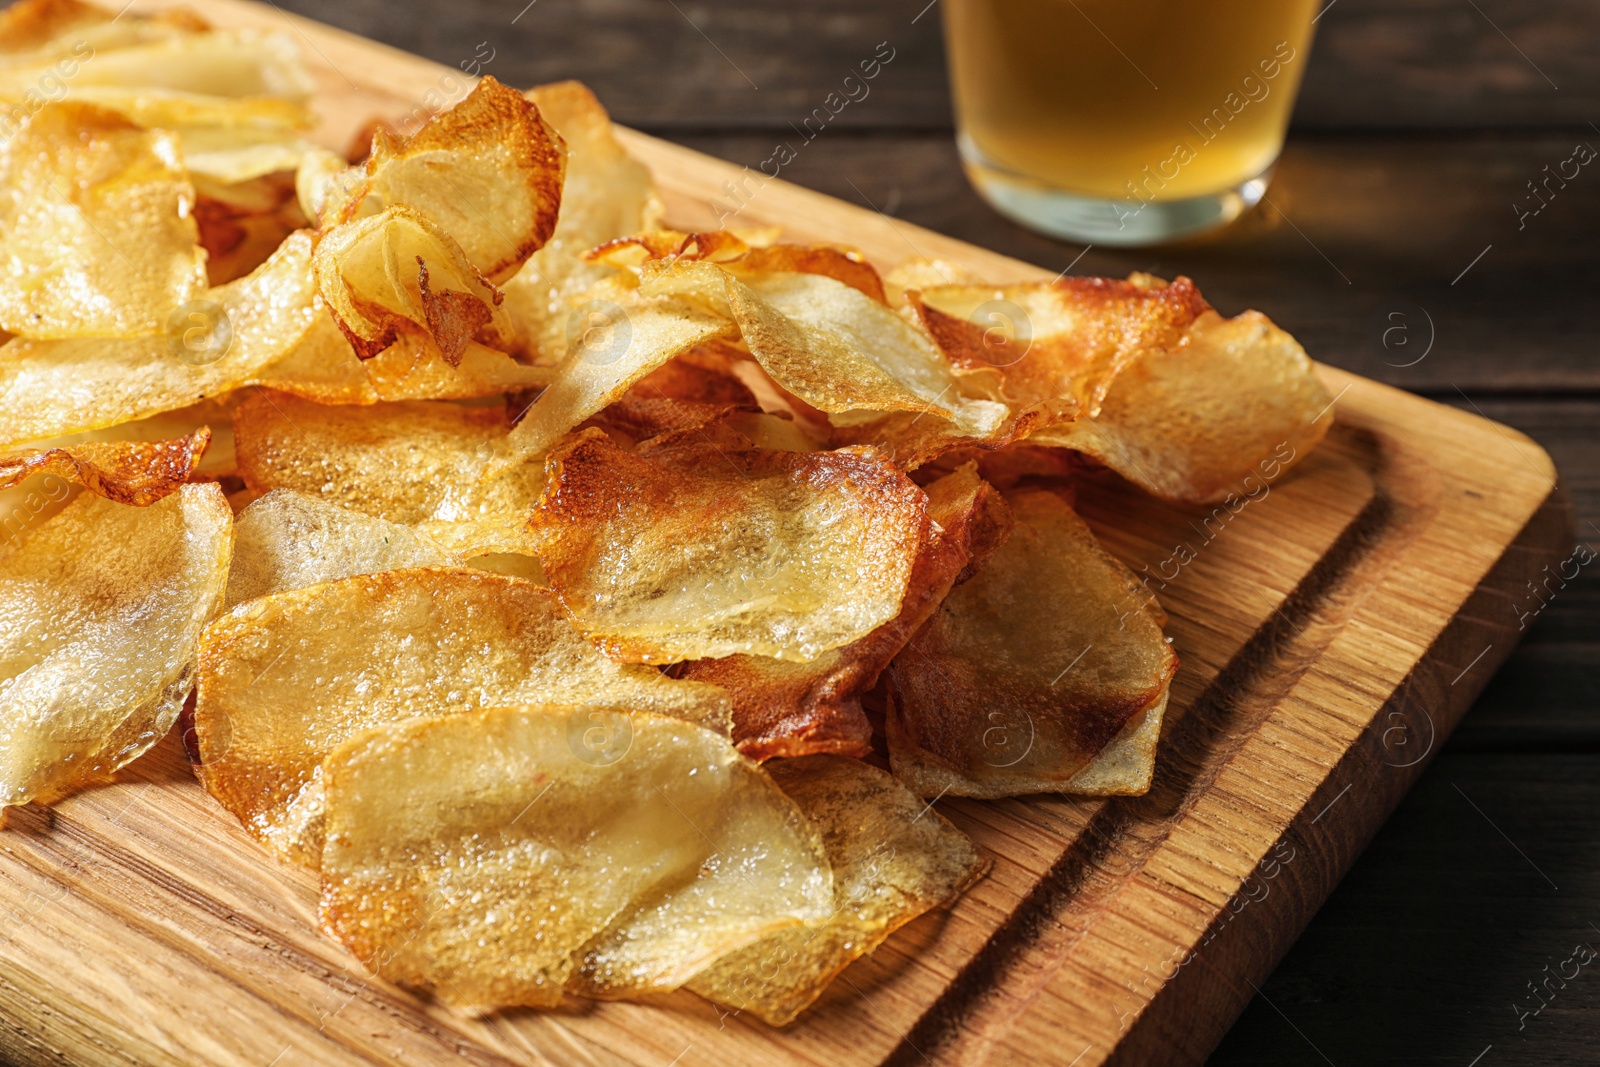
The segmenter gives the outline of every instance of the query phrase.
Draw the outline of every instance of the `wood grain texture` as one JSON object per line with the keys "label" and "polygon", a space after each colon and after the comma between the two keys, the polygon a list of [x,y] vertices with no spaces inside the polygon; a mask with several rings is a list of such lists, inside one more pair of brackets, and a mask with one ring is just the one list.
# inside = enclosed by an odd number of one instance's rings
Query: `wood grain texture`
{"label": "wood grain texture", "polygon": [[[786,128],[807,114],[881,41],[897,51],[867,99],[838,116],[838,128],[881,131],[948,130],[950,121],[938,7],[922,0],[810,0],[802,5],[776,5],[767,0],[539,0],[463,0],[445,7],[348,0],[335,5],[283,0],[280,6],[454,67],[486,44],[496,52],[489,70],[504,81],[530,84],[576,76],[590,84],[624,123],[653,132]],[[1583,128],[1600,114],[1600,71],[1591,59],[1600,47],[1600,31],[1587,0],[1474,0],[1336,0],[1323,15],[1294,120],[1304,130],[1571,126]]]}
{"label": "wood grain texture", "polygon": [[[1424,763],[1515,640],[1506,595],[1570,545],[1569,519],[1547,458],[1531,441],[1478,419],[1330,369],[1340,425],[1324,449],[1209,543],[1164,594],[1183,668],[1156,786],[1148,797],[1100,802],[1055,798],[940,804],[995,858],[995,873],[946,914],[920,920],[845,975],[812,1016],[780,1035],[682,994],[650,1005],[608,1005],[467,1019],[366,978],[338,948],[315,933],[310,879],[270,863],[200,790],[170,744],[132,768],[118,784],[78,795],[52,811],[12,814],[0,846],[0,898],[13,914],[0,930],[0,1012],[15,1063],[590,1063],[595,1064],[1017,1062],[1200,1062]],[[996,278],[1038,276],[1039,269],[777,182],[751,202],[750,222],[782,222],[799,238],[850,240],[882,264],[919,252],[954,258]],[[440,72],[389,51],[304,26],[297,28],[331,64],[322,73],[333,144],[371,114],[408,110]],[[1135,566],[1165,558],[1197,515],[1155,505],[1109,479],[1084,492],[1085,509],[1114,550]],[[664,185],[675,222],[705,224],[706,196],[736,173],[690,151],[631,136]],[[205,8],[222,20],[282,25],[277,12],[217,0]],[[1204,944],[1170,979],[1148,979]]]}

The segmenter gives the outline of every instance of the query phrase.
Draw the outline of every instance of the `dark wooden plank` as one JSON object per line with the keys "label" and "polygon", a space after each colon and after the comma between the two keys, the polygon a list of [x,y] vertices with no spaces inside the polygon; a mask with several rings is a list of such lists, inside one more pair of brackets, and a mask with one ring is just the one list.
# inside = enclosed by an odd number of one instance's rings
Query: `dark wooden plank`
{"label": "dark wooden plank", "polygon": [[[1581,568],[1569,567],[1565,573],[1578,572],[1577,578],[1562,585],[1559,574],[1541,591],[1528,590],[1499,609],[1530,623],[1523,641],[1452,735],[1450,746],[1453,751],[1600,752],[1600,582],[1600,558]],[[1455,406],[1470,410],[1473,405],[1491,418],[1522,430],[1541,444],[1553,457],[1573,498],[1577,517],[1577,543],[1591,551],[1600,553],[1600,404],[1593,401],[1464,399],[1457,396]]]}
{"label": "dark wooden plank", "polygon": [[1578,942],[1600,948],[1594,905],[1600,889],[1600,754],[1536,755],[1458,753],[1449,745],[1380,832],[1208,1062],[1214,1067],[1315,1067],[1381,1064],[1518,1067],[1595,1063],[1595,1020],[1600,1018],[1600,958],[1543,996],[1551,1003],[1536,1016],[1520,1018],[1513,1006],[1538,1007],[1528,986],[1560,968]]}
{"label": "dark wooden plank", "polygon": [[[1538,215],[1519,221],[1512,207],[1528,182],[1570,155],[1579,134],[1378,138],[1292,137],[1268,196],[1270,201],[1220,235],[1156,249],[1116,250],[1061,243],[1033,234],[995,214],[967,185],[950,139],[942,135],[858,136],[839,132],[804,144],[782,177],[1049,268],[1118,275],[1134,270],[1191,275],[1221,311],[1258,307],[1296,334],[1315,357],[1406,388],[1455,397],[1455,391],[1600,389],[1600,362],[1591,357],[1600,326],[1600,263],[1592,249],[1600,212],[1600,171],[1583,170]],[[684,137],[691,146],[753,167],[773,154],[774,136],[741,135]]]}
{"label": "dark wooden plank", "polygon": [[[766,0],[536,0],[465,0],[447,5],[398,5],[369,0],[285,0],[282,6],[453,66],[494,51],[488,70],[507,82],[529,84],[574,76],[590,83],[624,122],[652,131],[786,127],[809,113],[880,42],[888,42],[896,57],[873,84],[871,95],[840,113],[837,126],[885,130],[944,129],[950,124],[938,6],[921,15],[929,0],[809,0],[805,5],[778,5]],[[1544,0],[1536,5],[1500,0],[1335,0],[1322,19],[1295,122],[1306,129],[1583,125],[1600,115],[1600,17],[1589,0]]]}

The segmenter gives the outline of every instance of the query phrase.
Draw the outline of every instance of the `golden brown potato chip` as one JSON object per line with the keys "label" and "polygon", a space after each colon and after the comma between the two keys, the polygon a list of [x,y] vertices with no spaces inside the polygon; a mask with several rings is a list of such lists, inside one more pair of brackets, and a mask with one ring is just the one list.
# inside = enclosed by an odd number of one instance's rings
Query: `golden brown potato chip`
{"label": "golden brown potato chip", "polygon": [[[64,41],[70,34],[81,34],[102,27],[111,21],[111,14],[100,7],[77,0],[20,0],[0,12],[0,56],[4,56],[6,65],[17,63],[21,59],[36,56],[53,58],[59,54],[71,54]],[[142,19],[130,19],[135,25]]]}
{"label": "golden brown potato chip", "polygon": [[222,493],[215,485],[187,485],[148,508],[128,507],[85,493],[0,559],[0,806],[48,800],[125,765],[167,734],[187,698],[194,655],[201,628],[220,606],[229,566],[232,517]]}
{"label": "golden brown potato chip", "polygon": [[193,126],[181,129],[181,146],[184,165],[191,175],[225,185],[235,185],[273,174],[296,172],[307,155],[321,150],[291,130],[275,127],[231,126]]}
{"label": "golden brown potato chip", "polygon": [[1258,312],[1248,311],[1229,320],[1207,311],[1193,323],[1183,344],[1148,352],[1115,379],[1096,418],[1048,427],[1030,436],[1030,443],[1067,447],[1086,453],[1153,495],[1183,503],[1214,503],[1252,492],[1251,483],[1276,477],[1311,452],[1333,424],[1333,400],[1316,376],[1312,362],[1295,339]]}
{"label": "golden brown potato chip", "polygon": [[803,453],[776,451],[727,452],[712,446],[686,446],[635,457],[597,430],[587,430],[553,450],[548,465],[549,486],[530,523],[546,576],[575,621],[610,654],[629,661],[663,663],[748,652],[802,662],[860,638],[898,613],[928,520],[924,492],[870,450]]}
{"label": "golden brown potato chip", "polygon": [[559,702],[651,711],[726,726],[728,696],[713,686],[675,681],[648,667],[619,664],[602,656],[569,622],[551,593],[525,580],[464,568],[419,568],[352,576],[245,602],[212,624],[204,634],[197,673],[196,732],[205,786],[262,844],[284,858],[314,866],[320,853],[322,829],[321,762],[335,747],[362,730],[420,716],[429,717],[500,704]]}
{"label": "golden brown potato chip", "polygon": [[570,81],[537,87],[527,93],[565,143],[568,155],[558,221],[552,237],[518,272],[504,283],[504,310],[514,329],[513,353],[535,365],[554,366],[566,357],[571,333],[583,333],[585,312],[572,319],[579,295],[612,274],[611,269],[581,260],[581,253],[611,239],[642,230],[653,224],[660,211],[648,168],[628,155],[616,138],[608,115],[585,85]]}
{"label": "golden brown potato chip", "polygon": [[601,287],[591,291],[592,299],[584,305],[568,358],[557,368],[552,381],[511,433],[511,444],[522,456],[541,457],[564,435],[627,393],[631,387],[675,357],[720,337],[733,336],[733,326],[724,319],[703,312],[677,298],[648,298],[622,288]]}
{"label": "golden brown potato chip", "polygon": [[792,1022],[850,962],[876,949],[896,928],[953,899],[981,876],[989,864],[963,834],[887,773],[857,760],[817,754],[766,765],[774,780],[821,832],[834,875],[834,904],[828,920],[777,932],[748,947],[724,956],[688,983],[689,990],[736,1011],[747,1011],[776,1027]]}
{"label": "golden brown potato chip", "polygon": [[59,97],[112,109],[140,126],[178,132],[191,127],[253,127],[306,128],[314,123],[306,102],[313,84],[289,35],[242,30],[211,30],[202,20],[175,11],[144,17],[123,13],[99,12],[100,24],[70,15],[49,37],[0,67],[0,98],[25,107],[35,107],[43,87],[57,86]]}
{"label": "golden brown potato chip", "polygon": [[431,220],[458,243],[470,264],[491,281],[504,281],[552,237],[562,200],[566,153],[561,137],[541,117],[538,106],[486,74],[459,104],[431,120],[411,138],[400,141],[379,129],[365,165],[367,178],[337,223],[348,222],[352,212],[373,213],[399,204]]}
{"label": "golden brown potato chip", "polygon": [[187,437],[153,441],[91,441],[64,447],[58,447],[0,461],[0,489],[12,488],[33,475],[51,474],[79,484],[102,497],[126,505],[145,507],[171,494],[194,473],[210,441],[210,427],[202,427]]}
{"label": "golden brown potato chip", "polygon": [[737,274],[768,274],[776,272],[795,272],[829,276],[881,303],[888,304],[882,278],[860,253],[835,246],[786,244],[757,245],[748,242],[734,232],[685,233],[677,231],[661,230],[633,234],[609,241],[585,254],[585,259],[621,266],[636,266],[648,260],[671,259],[685,260],[708,259]]}
{"label": "golden brown potato chip", "polygon": [[[976,576],[956,588],[895,660],[890,672],[894,697],[886,723],[895,775],[919,794],[993,797],[1062,790],[1134,721],[1163,701],[1177,663],[1143,590],[1129,571],[1100,548],[1090,530],[1060,498],[1047,490],[1032,490],[1008,498],[1016,520],[1012,534]],[[1096,792],[1137,794],[1149,787],[1149,758],[1126,765],[1120,775],[1103,777]]]}
{"label": "golden brown potato chip", "polygon": [[[573,737],[593,708],[529,707],[481,711],[365,733],[333,753],[327,762],[328,834],[322,869],[324,927],[378,974],[402,985],[431,989],[441,1000],[472,1007],[557,1005],[585,944],[638,935],[659,954],[648,960],[652,971],[687,970],[721,946],[746,944],[774,926],[827,915],[833,887],[820,840],[781,791],[716,733],[651,713],[632,715],[626,746],[598,757]],[[693,910],[659,905],[661,898],[694,904]]]}
{"label": "golden brown potato chip", "polygon": [[227,588],[227,608],[248,600],[349,576],[408,568],[449,565],[460,562],[409,527],[338,506],[294,490],[278,489],[267,493],[244,508],[236,520],[234,555]]}
{"label": "golden brown potato chip", "polygon": [[916,559],[898,615],[855,642],[823,653],[806,663],[793,663],[764,656],[742,655],[688,662],[673,670],[676,677],[719,685],[729,691],[733,701],[733,739],[743,754],[759,760],[821,752],[864,757],[870,750],[871,729],[859,700],[967,571],[975,572],[1009,535],[1010,517],[1004,501],[967,466],[927,486],[931,523]]}
{"label": "golden brown potato chip", "polygon": [[217,186],[196,178],[198,197],[195,212],[201,243],[207,254],[206,270],[210,285],[217,286],[247,275],[267,260],[294,231],[305,227],[306,221],[293,198],[293,190],[285,175],[268,175],[229,186]]}
{"label": "golden brown potato chip", "polygon": [[34,338],[121,337],[157,333],[175,308],[200,295],[206,288],[205,260],[193,214],[196,195],[179,159],[177,139],[169,132],[141,129],[114,112],[72,101],[44,104],[5,144],[0,156],[0,185],[8,191],[0,202],[0,327],[14,334]]}
{"label": "golden brown potato chip", "polygon": [[[421,527],[444,548],[470,555],[470,549],[515,551],[529,543],[525,526],[546,482],[542,465],[511,459],[506,442],[509,423],[502,408],[467,407],[443,402],[401,402],[364,407],[328,406],[265,391],[241,404],[235,416],[235,446],[242,478],[252,490],[293,489],[394,522]],[[495,458],[507,460],[503,467],[488,469]]]}
{"label": "golden brown potato chip", "polygon": [[1181,277],[1169,285],[1158,285],[1143,275],[1128,281],[1095,277],[1063,278],[1053,282],[1001,286],[939,286],[909,298],[920,320],[953,366],[966,371],[999,371],[997,396],[1017,413],[1040,409],[1048,419],[1096,416],[1109,386],[1119,373],[1142,356],[1180,343],[1190,325],[1209,307],[1189,279]]}
{"label": "golden brown potato chip", "polygon": [[923,334],[883,304],[851,286],[825,275],[788,272],[734,275],[720,265],[704,260],[659,260],[641,267],[640,293],[694,299],[736,322],[750,352],[779,384],[815,408],[841,416],[900,411],[948,418],[969,436],[987,437],[1001,430],[1009,413],[1004,404],[969,396],[937,348]]}
{"label": "golden brown potato chip", "polygon": [[504,329],[504,320],[497,321],[495,311],[503,295],[479,273],[450,234],[424,215],[404,205],[393,205],[376,214],[336,226],[320,235],[312,262],[317,288],[333,318],[362,359],[373,357],[394,343],[401,332],[430,339],[450,366],[459,366],[466,346],[475,339],[497,337]]}
{"label": "golden brown potato chip", "polygon": [[402,333],[394,343],[370,359],[362,360],[327,312],[319,310],[310,329],[288,354],[263,372],[256,384],[325,404],[373,404],[383,401],[478,398],[541,387],[549,380],[549,369],[521,365],[504,353],[473,342],[464,347],[459,364],[450,367],[439,359],[436,348],[426,338]]}
{"label": "golden brown potato chip", "polygon": [[45,341],[15,338],[0,348],[0,448],[101,428],[182,408],[248,384],[292,347],[312,322],[314,292],[310,277],[310,234],[294,233],[269,260],[249,276],[208,291],[171,334],[133,339],[86,338]]}
{"label": "golden brown potato chip", "polygon": [[668,398],[685,401],[736,406],[759,406],[757,398],[736,371],[737,359],[719,342],[712,342],[681,354],[636,383],[630,393],[643,398]]}

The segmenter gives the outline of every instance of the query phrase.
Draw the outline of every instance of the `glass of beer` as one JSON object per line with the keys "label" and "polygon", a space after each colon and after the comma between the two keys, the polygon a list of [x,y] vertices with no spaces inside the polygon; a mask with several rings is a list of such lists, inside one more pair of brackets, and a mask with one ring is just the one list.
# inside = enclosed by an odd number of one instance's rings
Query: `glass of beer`
{"label": "glass of beer", "polygon": [[960,152],[971,183],[1000,212],[1040,232],[1081,241],[1124,246],[1152,244],[1224,225],[1261,199],[1282,146],[1295,95],[1308,58],[1317,0],[942,0]]}

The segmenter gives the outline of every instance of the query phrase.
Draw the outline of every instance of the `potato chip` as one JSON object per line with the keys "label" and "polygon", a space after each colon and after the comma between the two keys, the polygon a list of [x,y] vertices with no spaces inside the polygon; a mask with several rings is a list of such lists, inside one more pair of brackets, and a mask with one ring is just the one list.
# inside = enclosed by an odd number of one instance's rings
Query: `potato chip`
{"label": "potato chip", "polygon": [[430,220],[457,242],[469,263],[490,281],[504,281],[552,237],[561,203],[566,154],[561,138],[541,117],[538,106],[486,74],[458,105],[432,119],[409,139],[400,140],[380,129],[374,134],[372,151],[365,164],[366,179],[338,217],[322,220],[325,231],[357,216],[402,206]]}
{"label": "potato chip", "polygon": [[580,254],[611,239],[642,230],[653,224],[660,211],[648,168],[628,155],[616,138],[608,114],[585,85],[571,81],[536,87],[527,94],[567,146],[567,164],[556,227],[548,242],[504,285],[506,315],[512,326],[514,338],[511,350],[529,363],[553,367],[567,356],[570,324],[577,296],[613,273],[609,268],[582,261]]}
{"label": "potato chip", "polygon": [[821,841],[772,781],[712,731],[652,714],[633,714],[628,744],[614,759],[595,757],[573,741],[574,723],[584,722],[585,708],[529,707],[481,711],[365,733],[333,753],[327,762],[328,836],[323,859],[322,915],[325,928],[381,976],[463,1006],[556,1005],[586,943],[626,935],[656,898],[682,899],[702,886],[692,914],[655,913],[671,924],[647,930],[650,942],[681,957],[650,959],[652,967],[687,969],[720,945],[747,943],[779,922],[797,923],[826,914],[833,891]]}
{"label": "potato chip", "polygon": [[949,901],[982,876],[988,864],[968,838],[890,775],[858,760],[823,754],[769,763],[767,770],[809,821],[821,831],[834,877],[834,900],[829,919],[780,931],[746,948],[726,955],[688,982],[689,990],[738,1012],[749,1012],[773,1026],[787,1025],[809,1006],[850,962],[871,952],[903,924]]}
{"label": "potato chip", "polygon": [[232,517],[222,493],[215,485],[187,485],[147,508],[131,508],[88,494],[81,495],[0,559],[0,806],[48,800],[127,764],[167,734],[188,696],[193,658],[201,628],[220,605],[229,565]]}
{"label": "potato chip", "polygon": [[888,305],[883,280],[861,253],[829,245],[751,244],[732,231],[723,230],[706,233],[686,233],[660,229],[611,240],[585,254],[586,259],[621,266],[637,266],[646,261],[664,259],[685,260],[708,259],[736,274],[764,275],[781,271],[829,276],[880,303]]}
{"label": "potato chip", "polygon": [[[435,541],[450,550],[470,556],[470,549],[515,551],[529,543],[525,525],[542,492],[546,477],[542,465],[512,459],[506,445],[509,422],[502,408],[465,407],[442,402],[404,402],[364,407],[328,406],[265,391],[241,404],[235,416],[235,435],[240,474],[252,490],[293,489],[394,522],[423,527]],[[494,459],[505,459],[504,467],[488,469]]]}
{"label": "potato chip", "polygon": [[966,267],[944,260],[917,256],[900,262],[883,277],[889,305],[898,308],[907,306],[909,291],[914,290],[920,291],[939,286],[981,284],[984,279]]}
{"label": "potato chip", "polygon": [[64,447],[56,447],[0,461],[0,489],[12,488],[33,475],[53,475],[80,484],[99,496],[122,504],[145,507],[175,492],[194,473],[210,441],[210,427],[202,427],[187,437],[154,441],[91,441]]}
{"label": "potato chip", "polygon": [[553,450],[548,465],[549,485],[530,523],[546,576],[577,624],[613,656],[630,661],[661,663],[746,652],[803,662],[862,637],[898,614],[928,520],[924,492],[870,450],[805,453],[774,451],[727,452],[710,445],[658,450],[648,458],[632,455],[597,430],[587,430]]}
{"label": "potato chip", "polygon": [[721,957],[750,947],[781,931],[802,930],[824,921],[834,912],[833,876],[814,827],[789,804],[772,804],[772,781],[764,781],[765,790],[754,787],[755,776],[766,778],[749,763],[741,763],[748,771],[749,791],[761,797],[740,798],[748,807],[729,811],[706,827],[704,836],[712,847],[690,882],[675,885],[617,921],[585,946],[567,988],[581,995],[606,999],[620,999],[674,991]]}
{"label": "potato chip", "polygon": [[1311,452],[1333,424],[1333,399],[1317,378],[1312,362],[1294,338],[1257,312],[1249,311],[1228,320],[1208,311],[1193,323],[1182,345],[1150,351],[1115,379],[1096,418],[1049,427],[1034,434],[1029,442],[1071,448],[1090,455],[1145,490],[1161,498],[1186,503],[1214,503],[1246,495],[1268,470],[1274,478]]}
{"label": "potato chip", "polygon": [[[71,52],[65,40],[71,34],[85,32],[111,22],[111,15],[99,7],[76,0],[20,0],[0,12],[0,53],[8,66],[26,58],[37,56],[51,58]],[[135,24],[142,20],[130,19]]]}
{"label": "potato chip", "polygon": [[301,62],[299,51],[290,34],[243,29],[208,29],[160,34],[159,38],[97,52],[91,62],[86,62],[68,84],[68,94],[88,88],[119,88],[143,92],[162,91],[178,96],[246,101],[267,98],[284,101],[307,101],[315,85]]}
{"label": "potato chip", "polygon": [[619,664],[604,657],[572,626],[550,592],[522,579],[462,568],[420,568],[352,576],[245,602],[207,628],[199,655],[195,722],[204,783],[262,844],[284,858],[314,866],[320,854],[322,829],[321,762],[335,747],[362,730],[421,716],[441,716],[476,707],[541,702],[581,703],[662,713],[726,728],[728,696],[713,686],[672,680],[647,667]]}
{"label": "potato chip", "polygon": [[727,320],[705,313],[678,298],[645,298],[619,287],[591,290],[592,299],[583,307],[569,357],[558,367],[552,381],[511,433],[511,444],[522,456],[541,457],[564,435],[607,406],[621,399],[633,385],[681,354],[713,340],[734,335],[734,328]]}
{"label": "potato chip", "polygon": [[[1047,490],[1031,490],[1008,498],[1017,522],[1010,537],[973,579],[957,587],[893,662],[890,673],[893,695],[886,724],[895,775],[919,794],[994,797],[1062,790],[1136,719],[1163,701],[1177,662],[1134,575],[1100,548],[1091,532],[1064,501]],[[1151,765],[1147,758],[1101,778],[1097,792],[1138,794],[1148,787]]]}
{"label": "potato chip", "polygon": [[317,288],[335,321],[362,359],[370,358],[393,344],[401,332],[430,338],[447,364],[458,366],[467,345],[475,339],[497,337],[506,327],[494,312],[502,298],[500,292],[479,273],[453,238],[430,219],[409,207],[393,205],[376,214],[334,227],[320,236],[312,262]]}
{"label": "potato chip", "polygon": [[825,275],[787,272],[735,276],[720,265],[706,261],[664,260],[645,264],[641,271],[640,291],[646,295],[695,299],[735,321],[750,352],[779,384],[815,408],[837,414],[901,411],[949,418],[968,436],[986,437],[1001,429],[1009,413],[1004,404],[967,396],[952,369],[928,339],[888,307],[851,286]]}
{"label": "potato chip", "polygon": [[294,345],[311,323],[314,292],[309,275],[311,236],[303,232],[292,235],[266,263],[246,277],[205,292],[203,302],[190,310],[173,334],[131,339],[82,338],[46,341],[15,338],[0,348],[0,448],[101,428],[182,408],[246,385]]}
{"label": "potato chip", "polygon": [[248,30],[212,30],[197,18],[173,12],[145,18],[123,12],[96,26],[81,21],[77,27],[59,26],[48,42],[0,67],[0,98],[28,108],[36,106],[41,86],[58,85],[59,97],[114,110],[141,127],[179,132],[191,127],[272,127],[284,130],[310,127],[314,121],[306,103],[312,84],[289,35]]}
{"label": "potato chip", "polygon": [[1063,278],[1052,282],[995,287],[953,286],[933,287],[909,299],[920,320],[952,365],[965,371],[999,371],[998,399],[1010,405],[1015,413],[1041,409],[1049,419],[1096,416],[1115,376],[1143,355],[1179,344],[1190,326],[1209,307],[1189,279],[1181,277],[1169,285],[1138,275],[1128,281],[1094,277]]}
{"label": "potato chip", "polygon": [[[21,68],[51,66],[64,78],[75,78],[80,71],[79,59],[85,63],[97,55],[116,49],[185,37],[189,37],[212,29],[197,13],[178,7],[146,15],[134,14],[124,9],[120,14],[79,0],[20,0],[0,12],[0,67],[9,71]],[[34,83],[37,97],[51,83]],[[31,102],[24,93],[23,103]]]}
{"label": "potato chip", "polygon": [[967,571],[975,572],[1006,538],[1010,528],[1009,511],[997,493],[977,477],[974,466],[969,465],[927,486],[931,522],[924,543],[920,545],[899,614],[863,638],[799,664],[763,656],[741,655],[688,662],[673,670],[676,677],[719,685],[729,691],[733,701],[733,739],[743,754],[757,759],[825,752],[864,757],[870,750],[871,729],[859,700]]}
{"label": "potato chip", "polygon": [[249,274],[267,260],[294,231],[305,227],[306,221],[294,199],[294,191],[287,175],[273,174],[225,186],[193,175],[198,195],[195,212],[201,243],[207,254],[206,271],[211,285],[216,286]]}
{"label": "potato chip", "polygon": [[291,130],[273,127],[233,126],[191,126],[180,130],[183,163],[190,175],[226,185],[233,185],[274,174],[297,171],[305,155],[322,151]]}
{"label": "potato chip", "polygon": [[458,561],[407,526],[334,505],[318,497],[280,488],[267,493],[244,508],[236,520],[234,555],[227,588],[226,606],[230,608],[244,601],[349,576],[416,567],[447,566]]}
{"label": "potato chip", "polygon": [[394,343],[370,359],[362,361],[326,311],[318,311],[310,329],[284,357],[262,372],[256,384],[325,404],[374,404],[382,401],[479,398],[542,387],[549,379],[549,370],[520,364],[504,353],[469,341],[457,365],[449,366],[439,358],[436,348],[425,338],[402,333]]}
{"label": "potato chip", "polygon": [[195,193],[180,162],[177,137],[161,130],[142,130],[116,113],[73,101],[43,105],[4,145],[0,163],[0,262],[0,327],[16,335],[37,338],[119,337],[157,333],[173,310],[206,289],[205,259],[193,214]]}

